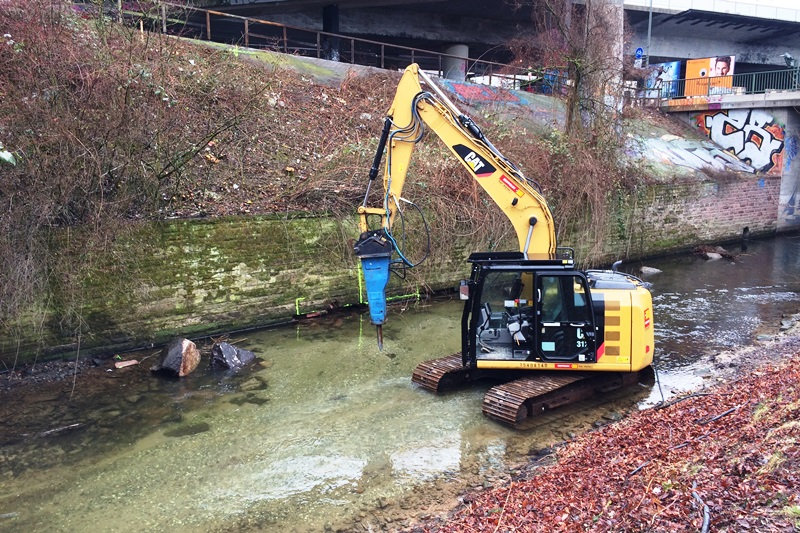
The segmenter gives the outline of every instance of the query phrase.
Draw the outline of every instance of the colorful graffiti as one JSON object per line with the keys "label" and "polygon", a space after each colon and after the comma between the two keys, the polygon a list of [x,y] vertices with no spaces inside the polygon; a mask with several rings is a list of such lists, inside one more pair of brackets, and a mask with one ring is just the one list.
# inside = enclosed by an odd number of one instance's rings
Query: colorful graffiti
{"label": "colorful graffiti", "polygon": [[703,111],[693,117],[696,125],[716,144],[726,151],[735,154],[737,158],[753,167],[756,171],[780,176],[783,170],[784,142],[785,136],[784,127],[776,122],[772,115],[762,110],[730,110],[728,111]]}
{"label": "colorful graffiti", "polygon": [[523,104],[518,96],[509,91],[495,87],[442,79],[438,81],[452,92],[465,101],[472,103],[504,103]]}

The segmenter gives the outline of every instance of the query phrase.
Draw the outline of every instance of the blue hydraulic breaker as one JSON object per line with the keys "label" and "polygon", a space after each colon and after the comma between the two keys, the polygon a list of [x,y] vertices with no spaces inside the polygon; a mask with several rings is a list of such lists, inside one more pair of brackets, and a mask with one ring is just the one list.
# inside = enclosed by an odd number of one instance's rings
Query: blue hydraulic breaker
{"label": "blue hydraulic breaker", "polygon": [[382,350],[382,326],[386,319],[386,288],[389,277],[389,267],[393,250],[393,245],[386,235],[385,230],[375,230],[362,233],[359,239],[354,246],[355,254],[361,259],[362,269],[364,276],[371,322],[377,326],[378,344]]}

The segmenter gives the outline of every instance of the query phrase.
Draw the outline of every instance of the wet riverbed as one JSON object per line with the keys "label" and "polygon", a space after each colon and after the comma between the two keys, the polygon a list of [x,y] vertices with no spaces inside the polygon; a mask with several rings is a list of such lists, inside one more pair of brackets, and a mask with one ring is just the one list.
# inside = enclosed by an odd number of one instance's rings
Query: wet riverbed
{"label": "wet riverbed", "polygon": [[[459,350],[460,302],[453,301],[394,308],[385,330],[385,350],[379,353],[368,318],[355,314],[325,318],[280,329],[248,333],[238,344],[259,354],[260,365],[236,375],[212,373],[202,368],[181,382],[156,379],[148,374],[149,363],[113,372],[101,367],[79,379],[73,393],[71,382],[36,390],[3,405],[0,437],[0,530],[39,531],[245,530],[308,531],[373,519],[373,510],[413,500],[414,492],[444,482],[454,487],[475,485],[500,473],[529,454],[591,427],[597,421],[660,401],[659,387],[636,387],[605,402],[591,401],[548,414],[536,427],[523,432],[507,429],[483,418],[479,411],[485,386],[437,397],[410,384],[410,372],[419,361]],[[645,263],[665,271],[653,277],[658,367],[664,395],[669,396],[713,378],[711,355],[752,342],[758,333],[772,330],[783,314],[800,311],[800,237],[786,237],[752,244],[734,261],[707,262],[689,255]]]}

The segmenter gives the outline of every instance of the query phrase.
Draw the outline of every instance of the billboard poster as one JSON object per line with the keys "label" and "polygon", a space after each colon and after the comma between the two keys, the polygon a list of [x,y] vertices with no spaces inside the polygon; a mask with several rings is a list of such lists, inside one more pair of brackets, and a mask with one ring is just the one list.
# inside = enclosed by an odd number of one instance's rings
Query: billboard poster
{"label": "billboard poster", "polygon": [[685,96],[704,96],[714,94],[725,94],[731,92],[732,82],[732,77],[734,73],[735,56],[715,56],[717,57],[687,60],[685,77],[686,79]]}
{"label": "billboard poster", "polygon": [[647,96],[667,98],[678,96],[678,83],[673,81],[680,79],[680,71],[681,65],[680,61],[675,61],[671,62],[659,63],[650,65],[651,69],[646,79]]}

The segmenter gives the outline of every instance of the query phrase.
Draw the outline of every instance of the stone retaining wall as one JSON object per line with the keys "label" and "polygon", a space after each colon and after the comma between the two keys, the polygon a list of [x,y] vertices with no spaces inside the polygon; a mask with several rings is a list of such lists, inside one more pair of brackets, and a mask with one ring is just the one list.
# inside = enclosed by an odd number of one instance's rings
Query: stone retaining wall
{"label": "stone retaining wall", "polygon": [[[265,216],[207,220],[186,220],[144,224],[135,230],[110,257],[127,257],[125,265],[99,265],[83,286],[81,353],[117,351],[137,346],[162,343],[175,335],[192,336],[272,324],[300,314],[360,303],[359,278],[351,247],[357,231],[355,219],[341,221],[325,216]],[[576,247],[578,260],[592,253],[596,264],[624,258],[633,259],[683,250],[700,244],[738,239],[746,227],[753,236],[776,232],[781,178],[748,176],[725,181],[646,186],[634,193],[613,199],[606,227],[599,230],[606,240],[600,251],[587,242],[572,242],[580,237],[562,239],[564,245]],[[0,338],[0,360],[10,365],[18,353],[21,360],[76,351],[75,332],[64,327],[52,310],[47,310],[36,319],[23,320],[15,334],[6,331]],[[446,253],[426,262],[401,283],[394,279],[390,287],[393,294],[439,290],[454,286],[470,272],[465,260],[471,250],[482,250],[486,243],[448,240]]]}

